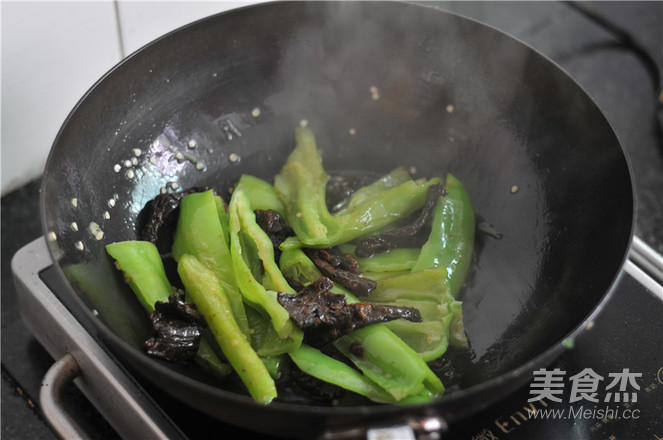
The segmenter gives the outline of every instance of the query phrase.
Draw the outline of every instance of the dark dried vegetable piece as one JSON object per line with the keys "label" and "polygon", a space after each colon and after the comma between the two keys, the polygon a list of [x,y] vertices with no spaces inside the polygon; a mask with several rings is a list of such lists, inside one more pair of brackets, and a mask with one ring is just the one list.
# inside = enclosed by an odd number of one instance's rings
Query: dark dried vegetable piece
{"label": "dark dried vegetable piece", "polygon": [[182,200],[185,196],[193,193],[206,191],[210,188],[204,187],[194,187],[181,192],[175,193],[160,194],[146,204],[139,214],[137,221],[138,235],[140,240],[149,241],[156,245],[162,255],[170,252],[172,247],[175,232],[179,215],[179,207]]}
{"label": "dark dried vegetable piece", "polygon": [[361,240],[355,249],[355,255],[362,258],[369,257],[375,254],[387,252],[394,248],[412,245],[412,240],[420,231],[429,226],[435,206],[439,198],[446,195],[447,191],[441,183],[428,187],[426,202],[419,215],[412,223],[403,226],[386,232],[381,234],[366,237]]}
{"label": "dark dried vegetable piece", "polygon": [[304,332],[304,342],[314,347],[320,347],[336,339],[353,331],[371,324],[390,321],[401,318],[414,322],[421,322],[422,318],[420,313],[416,308],[392,306],[376,305],[369,303],[361,303],[347,304],[345,296],[331,292],[334,283],[328,278],[322,277],[312,283],[297,294],[278,293],[277,298],[279,302],[288,312],[290,317]]}
{"label": "dark dried vegetable piece", "polygon": [[256,222],[260,227],[269,237],[274,247],[275,255],[277,262],[280,255],[279,245],[289,236],[295,235],[293,230],[285,222],[280,213],[274,210],[266,210],[256,209],[254,212],[256,216]]}
{"label": "dark dried vegetable piece", "polygon": [[193,359],[199,349],[202,330],[206,325],[204,318],[193,303],[185,303],[174,294],[169,297],[168,302],[156,301],[155,310],[152,315],[152,320],[154,332],[152,336],[145,341],[145,349],[148,355],[175,362],[187,363]]}
{"label": "dark dried vegetable piece", "polygon": [[377,287],[377,283],[373,280],[361,277],[358,271],[358,267],[357,262],[348,255],[340,256],[341,254],[334,250],[322,249],[304,249],[305,253],[312,261],[323,275],[346,288],[351,292],[360,296],[367,296]]}

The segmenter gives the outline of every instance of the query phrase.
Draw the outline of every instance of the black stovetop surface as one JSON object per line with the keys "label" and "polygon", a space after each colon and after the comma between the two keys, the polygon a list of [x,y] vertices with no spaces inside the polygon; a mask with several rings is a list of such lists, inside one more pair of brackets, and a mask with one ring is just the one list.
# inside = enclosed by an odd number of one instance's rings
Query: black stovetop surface
{"label": "black stovetop surface", "polygon": [[[663,142],[657,124],[656,88],[642,63],[609,33],[564,4],[555,2],[435,2],[447,9],[486,22],[528,43],[556,62],[581,84],[602,110],[612,125],[629,157],[633,171],[637,201],[636,234],[656,250],[663,254]],[[481,440],[494,438],[505,439],[536,438],[600,439],[663,438],[663,372],[658,371],[663,365],[663,305],[625,276],[592,329],[576,339],[574,349],[570,350],[552,366],[566,371],[566,379],[587,367],[604,377],[627,368],[644,375],[639,379],[638,403],[628,408],[623,404],[609,406],[640,411],[638,419],[588,417],[536,420],[526,420],[529,391],[526,387],[473,418],[454,425],[450,437]],[[39,181],[34,181],[2,198],[2,437],[6,439],[57,438],[39,415],[38,393],[41,379],[53,361],[25,327],[20,318],[10,270],[11,256],[20,248],[41,234],[38,211]],[[663,64],[663,2],[592,2],[585,5],[617,23],[638,39],[659,64]],[[65,394],[67,409],[78,416],[79,423],[95,439],[118,438],[115,433],[75,388],[71,387]],[[207,434],[219,427],[230,438],[247,434],[242,431],[231,431],[213,420],[205,420]],[[192,422],[186,411],[177,408],[185,433],[198,428],[199,422]],[[569,410],[568,393],[562,403],[548,402],[548,408]],[[546,408],[539,401],[535,408]],[[582,401],[570,406],[582,406]]]}

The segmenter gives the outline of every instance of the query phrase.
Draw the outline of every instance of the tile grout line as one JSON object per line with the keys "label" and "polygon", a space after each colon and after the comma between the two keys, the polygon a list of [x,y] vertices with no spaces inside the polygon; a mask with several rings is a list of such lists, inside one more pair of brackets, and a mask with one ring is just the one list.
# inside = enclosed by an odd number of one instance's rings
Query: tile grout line
{"label": "tile grout line", "polygon": [[119,4],[119,0],[113,0],[117,33],[121,60],[125,58],[125,53],[123,41],[123,36],[120,18]]}

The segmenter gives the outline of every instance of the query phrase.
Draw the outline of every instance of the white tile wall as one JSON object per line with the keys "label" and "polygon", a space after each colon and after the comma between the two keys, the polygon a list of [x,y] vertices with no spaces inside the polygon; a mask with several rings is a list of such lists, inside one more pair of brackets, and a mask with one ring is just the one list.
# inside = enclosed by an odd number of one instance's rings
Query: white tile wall
{"label": "white tile wall", "polygon": [[215,13],[256,2],[252,1],[218,2],[185,2],[181,1],[149,2],[121,0],[104,0],[84,2],[49,2],[1,1],[1,125],[1,191],[3,195],[41,175],[54,138],[69,112],[89,87],[109,69],[127,55],[161,35],[192,21]]}

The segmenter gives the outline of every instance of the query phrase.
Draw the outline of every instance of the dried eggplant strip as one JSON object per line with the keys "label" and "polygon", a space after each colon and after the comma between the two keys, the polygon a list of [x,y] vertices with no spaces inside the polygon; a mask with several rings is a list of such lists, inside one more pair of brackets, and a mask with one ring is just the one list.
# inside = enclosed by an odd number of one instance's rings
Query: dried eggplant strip
{"label": "dried eggplant strip", "polygon": [[344,295],[331,292],[333,281],[326,277],[321,277],[295,295],[279,292],[277,296],[278,301],[288,312],[292,320],[304,333],[304,342],[315,347],[320,347],[340,337],[360,328],[376,323],[386,322],[401,318],[414,322],[421,322],[422,318],[420,313],[416,308],[380,305],[375,305],[367,302],[348,304]]}
{"label": "dried eggplant strip", "polygon": [[288,237],[294,235],[294,231],[286,223],[280,213],[274,210],[268,210],[256,209],[254,212],[256,216],[256,222],[260,227],[269,237],[274,247],[276,261],[280,254],[279,245]]}
{"label": "dried eggplant strip", "polygon": [[358,272],[343,269],[342,267],[348,267],[349,263],[345,262],[340,262],[338,258],[333,258],[329,251],[324,249],[304,249],[305,254],[310,258],[321,273],[335,282],[343,286],[351,292],[361,296],[367,296],[377,287],[377,283],[373,280],[361,277]]}
{"label": "dried eggplant strip", "polygon": [[412,223],[403,226],[380,234],[363,238],[356,247],[354,253],[359,257],[366,258],[378,253],[383,253],[395,248],[409,245],[413,237],[417,234],[430,223],[435,206],[440,196],[446,196],[447,192],[443,184],[437,184],[428,187],[426,202],[419,215]]}

